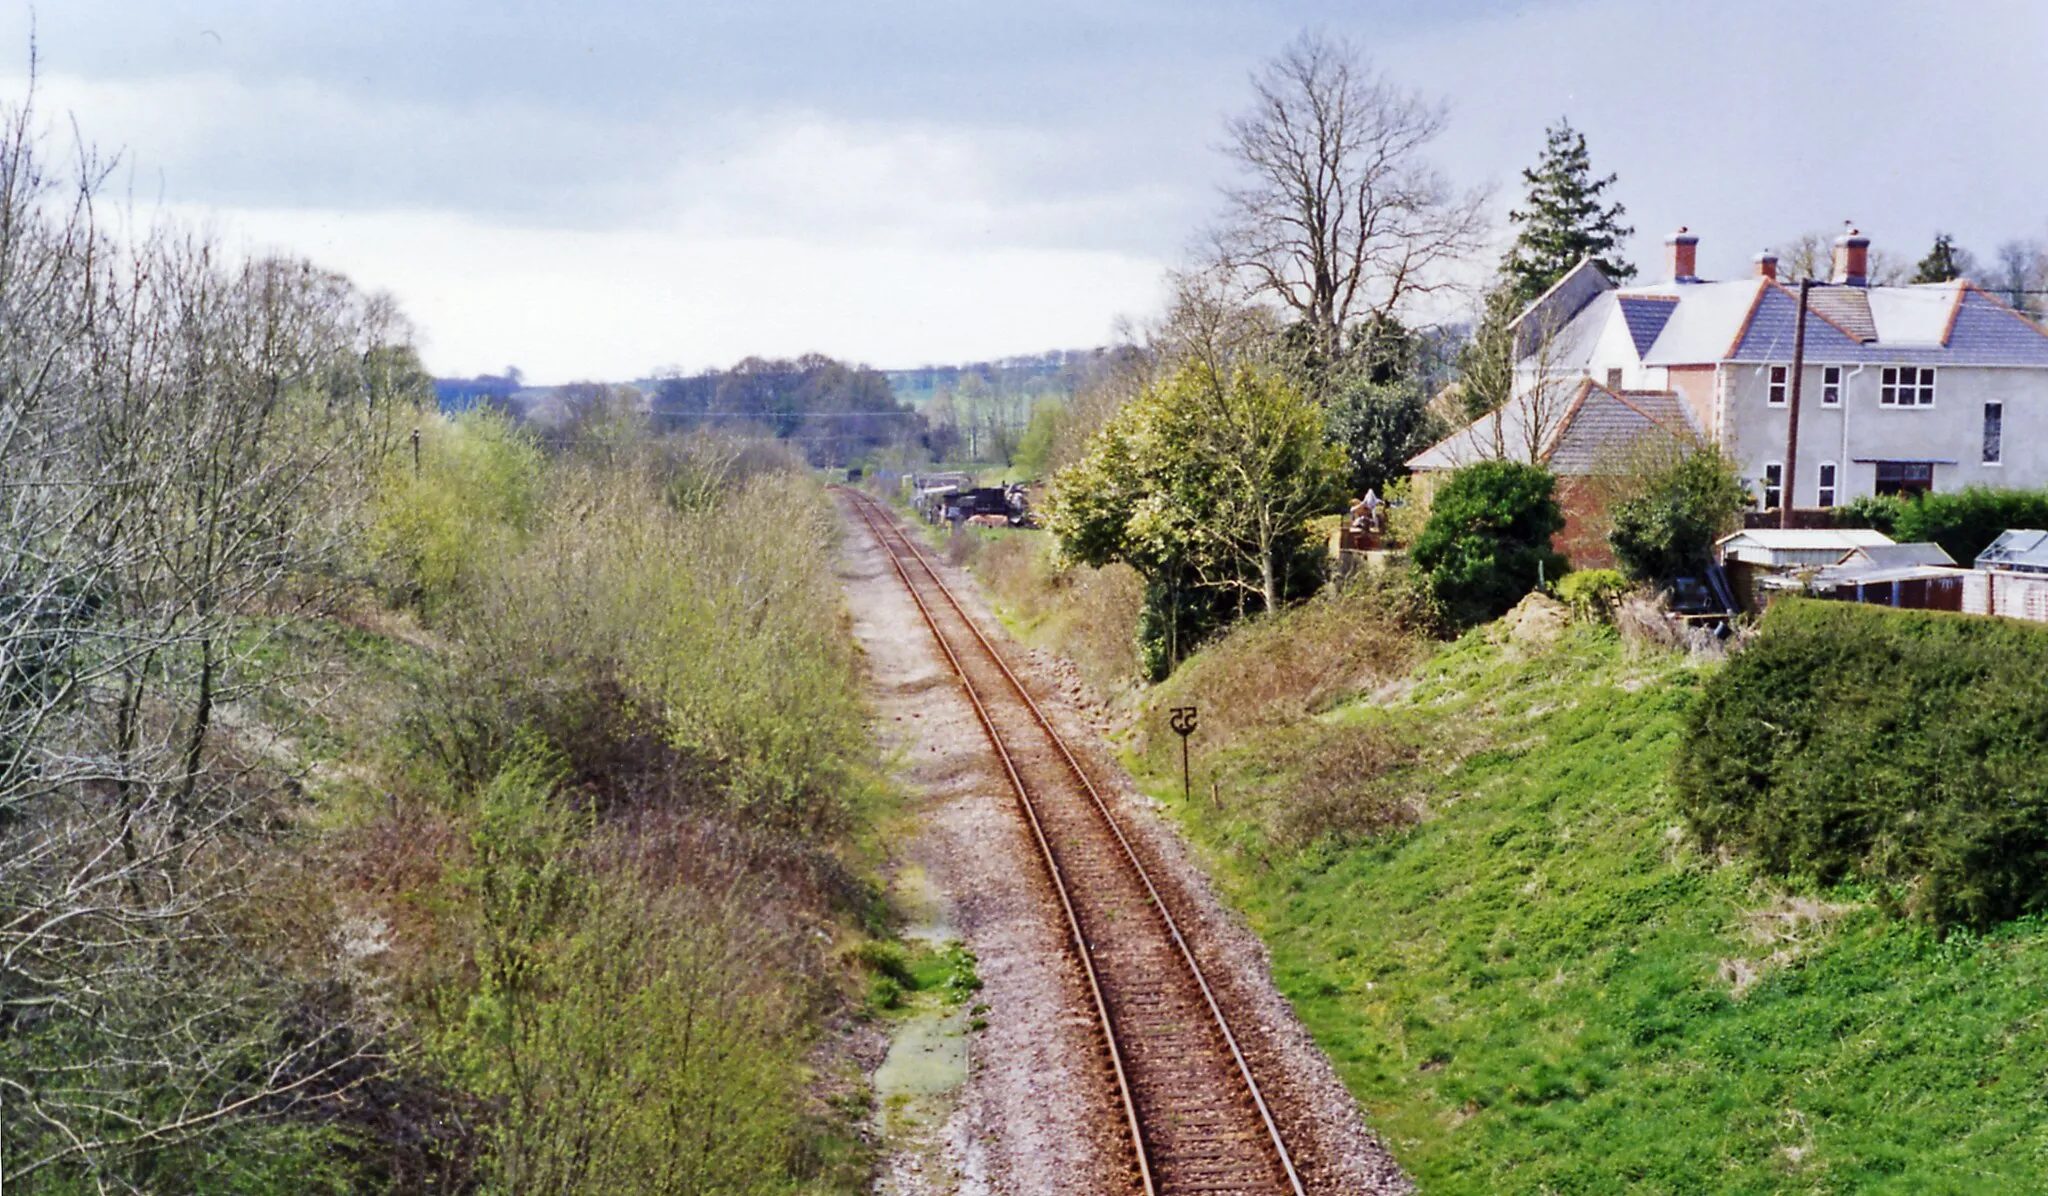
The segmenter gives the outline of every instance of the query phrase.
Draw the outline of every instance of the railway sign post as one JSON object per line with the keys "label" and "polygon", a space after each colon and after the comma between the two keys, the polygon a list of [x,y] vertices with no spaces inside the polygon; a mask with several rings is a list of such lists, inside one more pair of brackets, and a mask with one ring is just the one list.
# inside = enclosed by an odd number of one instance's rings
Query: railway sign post
{"label": "railway sign post", "polygon": [[1170,727],[1181,738],[1183,750],[1184,801],[1191,801],[1191,786],[1189,766],[1189,748],[1188,739],[1198,726],[1198,708],[1193,705],[1170,708]]}

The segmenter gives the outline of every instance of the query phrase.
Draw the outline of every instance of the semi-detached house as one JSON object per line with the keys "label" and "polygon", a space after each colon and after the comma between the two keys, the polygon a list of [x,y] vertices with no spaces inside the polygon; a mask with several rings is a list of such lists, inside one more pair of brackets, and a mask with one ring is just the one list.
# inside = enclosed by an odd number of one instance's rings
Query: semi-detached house
{"label": "semi-detached house", "polygon": [[[1752,278],[1711,282],[1695,276],[1697,238],[1682,228],[1666,241],[1668,278],[1653,285],[1618,287],[1588,260],[1524,310],[1516,323],[1516,394],[1501,413],[1477,421],[1409,462],[1422,475],[1498,455],[1550,463],[1561,447],[1603,438],[1611,454],[1645,431],[1667,431],[1714,441],[1735,461],[1761,507],[1825,508],[1873,494],[1955,490],[1972,484],[2041,488],[2048,477],[2048,331],[1967,281],[1903,286],[1869,284],[1869,240],[1852,228],[1835,241],[1832,278],[1810,289],[1795,478],[1785,476],[1798,290],[1778,280],[1775,256],[1758,254]],[[1602,415],[1605,429],[1575,427],[1582,413]],[[1613,420],[1619,406],[1643,418]]]}

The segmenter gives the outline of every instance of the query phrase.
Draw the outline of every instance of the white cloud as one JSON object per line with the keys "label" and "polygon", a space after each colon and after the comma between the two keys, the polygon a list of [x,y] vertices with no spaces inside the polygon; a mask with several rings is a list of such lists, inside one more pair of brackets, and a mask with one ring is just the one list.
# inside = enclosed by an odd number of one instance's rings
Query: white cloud
{"label": "white cloud", "polygon": [[1104,344],[1118,315],[1156,309],[1163,262],[1102,251],[843,244],[795,237],[716,237],[638,229],[603,232],[508,228],[443,214],[173,209],[174,216],[235,230],[228,243],[251,252],[284,246],[346,271],[364,286],[392,290],[421,328],[429,367],[444,374],[468,374],[516,364],[538,381],[634,377],[668,364],[690,369],[728,365],[745,354],[788,355],[812,350],[889,367],[986,358],[1045,348]]}

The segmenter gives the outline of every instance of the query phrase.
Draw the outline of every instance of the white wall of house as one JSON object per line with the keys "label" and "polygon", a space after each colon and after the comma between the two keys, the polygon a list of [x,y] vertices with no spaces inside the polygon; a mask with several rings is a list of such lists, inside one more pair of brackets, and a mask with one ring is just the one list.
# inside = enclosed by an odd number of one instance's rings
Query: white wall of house
{"label": "white wall of house", "polygon": [[[1877,461],[1933,461],[1932,490],[1945,493],[1973,485],[2032,488],[2048,487],[2048,370],[1938,365],[1933,406],[1881,404],[1882,366],[1841,365],[1840,403],[1825,404],[1824,378],[1830,363],[1814,362],[1804,369],[1797,476],[1790,501],[1800,508],[1820,505],[1819,485],[1823,463],[1835,464],[1836,505],[1876,492]],[[1771,405],[1770,367],[1731,363],[1724,367],[1724,446],[1759,495],[1767,465],[1784,462],[1790,405]],[[1984,461],[1986,403],[2002,404],[2001,461]]]}

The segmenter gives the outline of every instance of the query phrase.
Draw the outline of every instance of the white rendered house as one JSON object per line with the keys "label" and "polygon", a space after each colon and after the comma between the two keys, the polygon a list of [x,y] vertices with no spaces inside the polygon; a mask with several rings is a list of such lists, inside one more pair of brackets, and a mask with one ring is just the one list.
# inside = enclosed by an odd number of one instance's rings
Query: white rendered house
{"label": "white rendered house", "polygon": [[[2048,331],[1969,282],[1873,287],[1867,277],[1869,240],[1852,229],[1835,241],[1833,277],[1809,291],[1795,479],[1785,477],[1797,288],[1777,280],[1777,258],[1759,254],[1752,278],[1706,282],[1695,275],[1697,238],[1683,228],[1667,240],[1669,278],[1651,285],[1618,287],[1589,261],[1582,263],[1517,318],[1516,408],[1544,409],[1546,395],[1568,394],[1589,379],[1614,394],[1666,398],[1665,410],[1681,411],[1692,433],[1719,444],[1737,464],[1762,507],[1828,508],[1870,494],[1957,490],[1970,485],[2040,488],[2048,482]],[[1454,441],[1478,442],[1474,429],[1467,429],[1414,461],[1417,469],[1440,468]]]}

